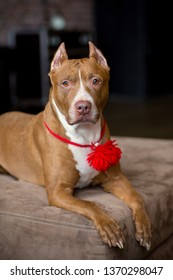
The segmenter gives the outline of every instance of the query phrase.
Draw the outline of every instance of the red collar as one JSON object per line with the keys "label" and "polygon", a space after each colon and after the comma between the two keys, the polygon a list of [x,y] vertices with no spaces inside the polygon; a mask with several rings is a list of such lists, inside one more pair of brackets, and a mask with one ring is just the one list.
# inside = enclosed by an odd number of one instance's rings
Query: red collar
{"label": "red collar", "polygon": [[103,144],[99,144],[99,143],[102,139],[105,133],[106,127],[106,122],[104,121],[99,140],[94,143],[88,144],[83,145],[78,143],[73,142],[66,138],[64,138],[52,131],[49,127],[45,121],[44,120],[44,124],[47,129],[53,136],[59,140],[72,145],[83,148],[90,148],[91,152],[87,155],[87,161],[89,166],[100,172],[104,172],[109,168],[114,165],[116,165],[119,161],[121,157],[121,153],[122,153],[120,149],[115,142],[115,140],[109,140],[105,143]]}
{"label": "red collar", "polygon": [[87,148],[95,146],[97,146],[102,139],[105,133],[106,127],[106,121],[104,121],[100,136],[100,139],[99,137],[98,141],[95,142],[90,144],[82,144],[76,143],[72,141],[70,141],[70,140],[59,135],[52,131],[46,122],[44,120],[44,124],[47,129],[54,137],[63,142],[79,147],[83,148]]}

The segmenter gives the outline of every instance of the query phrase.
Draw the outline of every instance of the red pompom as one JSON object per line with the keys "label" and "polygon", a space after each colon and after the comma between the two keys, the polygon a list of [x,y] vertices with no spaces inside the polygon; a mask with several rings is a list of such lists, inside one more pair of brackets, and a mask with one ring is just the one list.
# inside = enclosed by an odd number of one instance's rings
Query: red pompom
{"label": "red pompom", "polygon": [[88,154],[87,160],[89,165],[95,169],[101,172],[103,172],[105,171],[113,165],[116,165],[119,161],[121,157],[121,152],[120,148],[117,147],[117,144],[115,144],[115,140],[113,141],[110,140],[103,144],[97,146],[93,144],[91,148],[92,148],[93,151],[92,152]]}

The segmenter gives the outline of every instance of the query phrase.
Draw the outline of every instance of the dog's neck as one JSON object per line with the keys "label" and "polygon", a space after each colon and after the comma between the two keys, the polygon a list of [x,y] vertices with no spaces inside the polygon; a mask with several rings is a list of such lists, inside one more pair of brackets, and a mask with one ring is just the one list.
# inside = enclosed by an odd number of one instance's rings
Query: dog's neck
{"label": "dog's neck", "polygon": [[53,98],[51,100],[54,111],[57,117],[64,128],[66,132],[66,134],[71,140],[72,141],[81,144],[89,144],[94,142],[98,140],[100,136],[101,130],[101,117],[96,124],[79,124],[69,125],[65,118],[65,117],[60,111]]}

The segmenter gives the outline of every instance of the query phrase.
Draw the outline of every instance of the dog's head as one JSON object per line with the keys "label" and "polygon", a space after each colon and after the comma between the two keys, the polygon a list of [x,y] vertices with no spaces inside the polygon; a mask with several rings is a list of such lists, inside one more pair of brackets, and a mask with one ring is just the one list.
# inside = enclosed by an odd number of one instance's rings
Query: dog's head
{"label": "dog's head", "polygon": [[107,101],[108,95],[109,72],[109,68],[106,60],[102,53],[95,47],[93,43],[89,42],[89,58],[77,59],[69,59],[66,52],[64,43],[62,43],[55,54],[51,64],[51,68],[49,74],[52,86],[52,92],[51,97],[54,103],[57,107],[59,111],[63,114],[68,124],[72,125],[76,124],[87,123],[96,123],[101,116],[102,115],[102,111]]}

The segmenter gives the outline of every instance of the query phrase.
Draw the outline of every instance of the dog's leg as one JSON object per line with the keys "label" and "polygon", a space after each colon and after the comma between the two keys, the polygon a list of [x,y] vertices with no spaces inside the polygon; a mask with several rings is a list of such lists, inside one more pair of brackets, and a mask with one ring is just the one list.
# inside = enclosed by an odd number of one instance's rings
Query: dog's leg
{"label": "dog's leg", "polygon": [[62,183],[62,184],[59,183],[56,187],[52,189],[52,191],[51,196],[48,192],[49,201],[50,205],[55,206],[84,215],[88,218],[93,221],[103,241],[111,247],[112,246],[118,246],[119,248],[123,248],[124,237],[123,236],[120,228],[116,222],[110,217],[98,206],[93,202],[81,200],[73,196],[73,190],[69,187],[66,185]]}
{"label": "dog's leg", "polygon": [[135,223],[136,233],[136,238],[140,243],[140,245],[146,247],[147,250],[149,250],[151,245],[151,225],[150,220],[145,208],[144,202],[142,198],[139,193],[138,194],[127,179],[120,171],[118,173],[116,166],[114,169],[114,167],[112,168],[106,172],[107,174],[107,178],[104,183],[103,186],[104,187],[106,191],[110,192],[123,201],[129,206],[132,211],[134,223]]}

